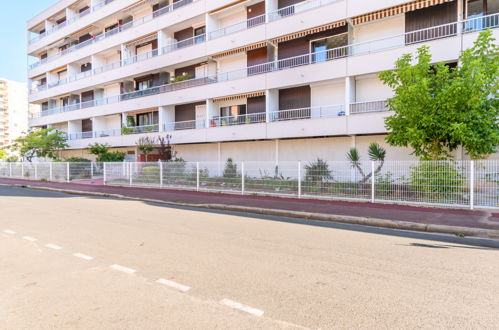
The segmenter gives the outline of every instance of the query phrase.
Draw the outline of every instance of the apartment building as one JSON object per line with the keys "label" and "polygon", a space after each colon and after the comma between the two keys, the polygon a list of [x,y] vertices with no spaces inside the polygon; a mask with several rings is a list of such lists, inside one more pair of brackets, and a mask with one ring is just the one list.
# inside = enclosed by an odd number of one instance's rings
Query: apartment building
{"label": "apartment building", "polygon": [[0,78],[0,148],[6,147],[12,143],[12,141],[19,137],[28,130],[28,120],[30,109],[32,114],[38,113],[36,106],[32,107],[28,106],[28,93],[27,84],[8,80]]}
{"label": "apartment building", "polygon": [[[165,0],[62,0],[28,22],[28,54],[31,60],[28,70],[30,89],[29,101],[41,105],[41,111],[30,119],[30,127],[53,127],[67,134],[70,147],[62,156],[87,156],[85,148],[93,142],[106,143],[114,148],[126,151],[131,160],[137,157],[136,141],[143,136],[157,137],[170,134],[180,156],[187,160],[222,161],[229,157],[239,160],[310,160],[319,157],[334,160],[344,160],[348,149],[356,145],[363,152],[373,140],[386,146],[384,118],[390,114],[384,101],[394,94],[376,77],[379,72],[393,67],[394,61],[405,53],[413,52],[423,44],[430,46],[435,60],[455,65],[461,50],[470,47],[480,31],[490,27],[499,38],[499,0]],[[408,149],[387,147],[389,159],[413,159]],[[457,158],[465,157],[458,151]]]}

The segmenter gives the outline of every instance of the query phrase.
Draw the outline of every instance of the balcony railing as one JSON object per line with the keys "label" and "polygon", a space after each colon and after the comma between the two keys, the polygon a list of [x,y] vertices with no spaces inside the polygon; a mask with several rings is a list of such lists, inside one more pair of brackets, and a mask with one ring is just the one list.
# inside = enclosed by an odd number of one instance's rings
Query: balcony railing
{"label": "balcony railing", "polygon": [[69,25],[87,15],[98,10],[103,7],[115,1],[116,0],[104,0],[88,9],[77,14],[71,18],[62,23],[55,26],[47,30],[43,33],[36,36],[31,39],[28,43],[32,44],[57,31],[64,27]]}
{"label": "balcony railing", "polygon": [[210,127],[219,127],[239,125],[252,124],[257,123],[261,123],[266,122],[266,114],[264,111],[263,113],[243,114],[241,115],[231,116],[213,117],[210,121]]}
{"label": "balcony railing", "polygon": [[336,2],[338,2],[341,0],[307,0],[309,1],[304,1],[290,6],[279,9],[268,13],[268,21],[270,22],[284,18],[298,13],[313,9]]}
{"label": "balcony railing", "polygon": [[[93,106],[109,104],[145,96],[154,95],[199,86],[238,79],[245,78],[251,76],[313,64],[334,60],[346,57],[376,52],[397,47],[402,47],[406,45],[406,37],[409,35],[425,35],[433,41],[435,34],[427,32],[423,33],[421,31],[440,30],[449,31],[451,37],[453,34],[452,29],[445,28],[450,24],[443,25],[390,37],[362,43],[350,45],[313,53],[298,56],[261,64],[237,70],[211,75],[206,77],[188,80],[181,82],[163,85],[140,91],[118,95],[60,108],[55,108],[42,112],[42,116],[60,112],[70,111]],[[425,38],[418,41],[421,42],[427,41]],[[487,19],[484,17],[480,18],[480,20]],[[499,13],[494,15],[499,17]]]}
{"label": "balcony railing", "polygon": [[[269,118],[269,122],[326,118],[338,117],[345,116],[345,105],[327,105],[325,106],[273,111],[268,113]],[[126,127],[119,129],[113,129],[101,131],[70,134],[67,139],[71,140],[85,139],[93,137],[97,138],[135,134],[145,134],[158,132],[159,125],[151,125],[153,126],[131,127]],[[245,125],[263,123],[267,121],[267,112],[259,112],[261,113],[246,114],[234,116],[213,117],[209,121],[209,128],[226,127],[240,125]],[[162,126],[164,132],[184,130],[204,129],[207,128],[207,121],[204,119],[193,120],[167,123]],[[379,101],[365,102],[362,104],[375,103]],[[376,109],[376,107],[371,107],[368,109]]]}
{"label": "balcony railing", "polygon": [[214,39],[230,34],[240,31],[248,29],[263,24],[265,24],[266,20],[266,16],[265,14],[257,16],[250,19],[244,20],[218,29],[210,32],[209,35],[210,40]]}
{"label": "balcony railing", "polygon": [[70,47],[56,54],[46,57],[46,58],[34,63],[29,66],[29,69],[33,69],[40,65],[48,62],[65,55],[73,52],[87,46],[129,29],[130,28],[138,26],[148,22],[164,14],[172,11],[191,3],[199,1],[200,0],[182,0],[162,8],[150,14],[137,19],[119,26],[113,29],[94,36],[90,39]]}
{"label": "balcony railing", "polygon": [[269,120],[272,122],[281,121],[294,120],[305,119],[324,118],[341,116],[345,116],[345,109],[344,105],[329,105],[331,106],[313,107],[302,108],[296,109],[282,110],[271,112]]}
{"label": "balcony railing", "polygon": [[196,120],[184,121],[168,123],[164,125],[164,130],[167,131],[183,130],[196,129],[206,128],[206,120]]}
{"label": "balcony railing", "polygon": [[350,114],[370,113],[375,112],[381,112],[388,111],[387,107],[388,105],[386,100],[380,100],[376,101],[361,102],[350,104]]}
{"label": "balcony railing", "polygon": [[[172,52],[179,49],[202,43],[206,41],[206,37],[204,34],[173,43],[166,46],[162,50],[157,49],[112,63],[84,72],[73,74],[56,82],[49,84],[48,88],[52,88],[58,86],[82,79],[101,73],[148,60],[152,58]],[[47,87],[43,89],[31,89],[31,93],[43,91],[47,89]]]}

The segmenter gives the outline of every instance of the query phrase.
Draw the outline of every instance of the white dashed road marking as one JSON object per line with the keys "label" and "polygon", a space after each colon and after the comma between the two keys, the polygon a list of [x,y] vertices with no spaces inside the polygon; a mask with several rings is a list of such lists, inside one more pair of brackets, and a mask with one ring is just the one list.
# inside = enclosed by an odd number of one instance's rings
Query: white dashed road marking
{"label": "white dashed road marking", "polygon": [[3,231],[4,233],[12,235],[16,234],[16,232],[8,229]]}
{"label": "white dashed road marking", "polygon": [[93,260],[94,258],[90,256],[80,253],[77,253],[73,254],[73,256],[86,260]]}
{"label": "white dashed road marking", "polygon": [[220,301],[220,303],[229,307],[235,309],[260,317],[264,314],[264,311],[251,307],[242,304],[228,299],[224,299]]}
{"label": "white dashed road marking", "polygon": [[47,244],[46,247],[49,248],[56,250],[60,250],[63,248],[59,246],[54,244]]}
{"label": "white dashed road marking", "polygon": [[190,290],[191,288],[187,286],[177,283],[176,282],[164,279],[160,279],[155,282],[174,288],[182,292],[186,292]]}
{"label": "white dashed road marking", "polygon": [[24,236],[23,239],[33,242],[37,241],[37,239],[30,236]]}
{"label": "white dashed road marking", "polygon": [[133,274],[137,271],[131,268],[126,267],[119,265],[115,264],[110,266],[112,269],[123,272],[129,274]]}

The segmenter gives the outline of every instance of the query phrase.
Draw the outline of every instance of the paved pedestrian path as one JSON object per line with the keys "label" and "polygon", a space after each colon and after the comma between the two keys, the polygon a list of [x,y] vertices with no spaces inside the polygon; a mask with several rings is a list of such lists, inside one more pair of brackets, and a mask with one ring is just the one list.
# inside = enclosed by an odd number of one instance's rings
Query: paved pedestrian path
{"label": "paved pedestrian path", "polygon": [[332,201],[258,196],[245,196],[230,194],[213,193],[163,189],[111,186],[92,184],[62,183],[0,178],[0,184],[17,184],[58,189],[63,189],[110,194],[117,194],[129,197],[159,200],[167,202],[191,204],[195,205],[204,204],[219,204],[248,207],[281,210],[317,213],[344,216],[367,217],[381,219],[411,222],[415,223],[495,230],[499,230],[499,211],[493,210],[473,210],[440,208],[361,202]]}

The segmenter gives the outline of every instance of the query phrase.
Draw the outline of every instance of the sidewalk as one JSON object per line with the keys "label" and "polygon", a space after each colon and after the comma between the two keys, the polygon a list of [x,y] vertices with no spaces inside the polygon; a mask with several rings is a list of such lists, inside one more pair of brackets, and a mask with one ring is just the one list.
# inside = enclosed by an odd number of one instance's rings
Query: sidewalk
{"label": "sidewalk", "polygon": [[494,210],[488,211],[483,210],[477,211],[397,205],[391,204],[375,204],[364,202],[329,201],[319,200],[285,198],[258,196],[242,196],[238,195],[149,188],[107,186],[96,184],[62,183],[0,178],[0,184],[13,185],[22,185],[31,187],[67,190],[89,193],[97,193],[111,195],[121,195],[127,197],[211,208],[265,214],[344,222],[395,228],[442,232],[478,236],[479,232],[489,237],[499,237],[499,212]]}

